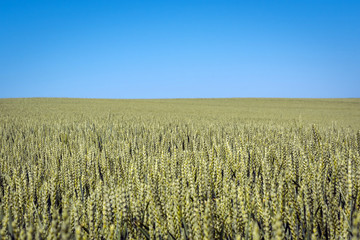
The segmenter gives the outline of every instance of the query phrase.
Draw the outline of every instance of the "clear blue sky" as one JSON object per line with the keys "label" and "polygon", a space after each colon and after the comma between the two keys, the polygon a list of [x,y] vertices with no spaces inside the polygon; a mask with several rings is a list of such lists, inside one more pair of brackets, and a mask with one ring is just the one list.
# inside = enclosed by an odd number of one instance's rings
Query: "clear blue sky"
{"label": "clear blue sky", "polygon": [[360,1],[321,0],[225,1],[200,0],[188,1],[92,1],[56,1],[0,0],[0,98],[21,97],[70,97],[93,98],[175,98],[248,97],[360,97]]}

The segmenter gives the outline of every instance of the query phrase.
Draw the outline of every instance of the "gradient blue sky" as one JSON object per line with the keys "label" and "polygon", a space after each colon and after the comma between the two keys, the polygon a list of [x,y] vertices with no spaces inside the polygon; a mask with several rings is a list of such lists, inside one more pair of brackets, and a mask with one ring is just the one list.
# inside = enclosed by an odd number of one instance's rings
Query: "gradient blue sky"
{"label": "gradient blue sky", "polygon": [[21,97],[70,97],[93,98],[190,98],[227,97],[360,97],[360,1],[304,0],[242,1],[99,1],[88,0],[84,1],[42,1],[0,0],[0,98]]}

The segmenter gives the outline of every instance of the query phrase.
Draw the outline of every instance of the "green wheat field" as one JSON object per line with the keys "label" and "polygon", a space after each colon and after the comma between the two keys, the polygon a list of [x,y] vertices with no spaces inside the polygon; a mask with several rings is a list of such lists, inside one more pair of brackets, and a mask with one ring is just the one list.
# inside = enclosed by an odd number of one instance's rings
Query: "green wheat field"
{"label": "green wheat field", "polygon": [[134,100],[36,98],[24,99],[0,99],[0,239],[228,239],[360,239],[360,99],[192,99]]}

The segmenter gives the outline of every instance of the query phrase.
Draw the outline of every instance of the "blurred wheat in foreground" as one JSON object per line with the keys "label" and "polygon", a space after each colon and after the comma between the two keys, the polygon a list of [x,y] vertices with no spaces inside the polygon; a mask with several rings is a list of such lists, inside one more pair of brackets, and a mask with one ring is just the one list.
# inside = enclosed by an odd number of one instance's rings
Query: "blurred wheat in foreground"
{"label": "blurred wheat in foreground", "polygon": [[[360,239],[360,132],[357,124],[360,101],[342,103],[350,108],[330,108],[319,114],[315,108],[307,113],[308,106],[331,106],[340,102],[283,102],[247,100],[122,100],[28,99],[0,100],[0,239],[281,239]],[[336,111],[350,111],[353,115],[338,115]],[[325,116],[332,116],[336,119],[336,124]],[[271,104],[259,110],[260,104]],[[304,115],[299,118],[299,110]]]}

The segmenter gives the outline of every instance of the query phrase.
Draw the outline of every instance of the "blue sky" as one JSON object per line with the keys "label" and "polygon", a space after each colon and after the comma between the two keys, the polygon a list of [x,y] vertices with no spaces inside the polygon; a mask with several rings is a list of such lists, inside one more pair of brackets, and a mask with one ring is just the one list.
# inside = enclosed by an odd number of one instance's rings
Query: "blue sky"
{"label": "blue sky", "polygon": [[0,0],[0,98],[25,97],[131,98],[199,98],[222,97],[312,97],[319,98],[360,97],[360,1],[309,1],[305,0],[229,1],[196,0],[192,1],[64,1],[40,1]]}

